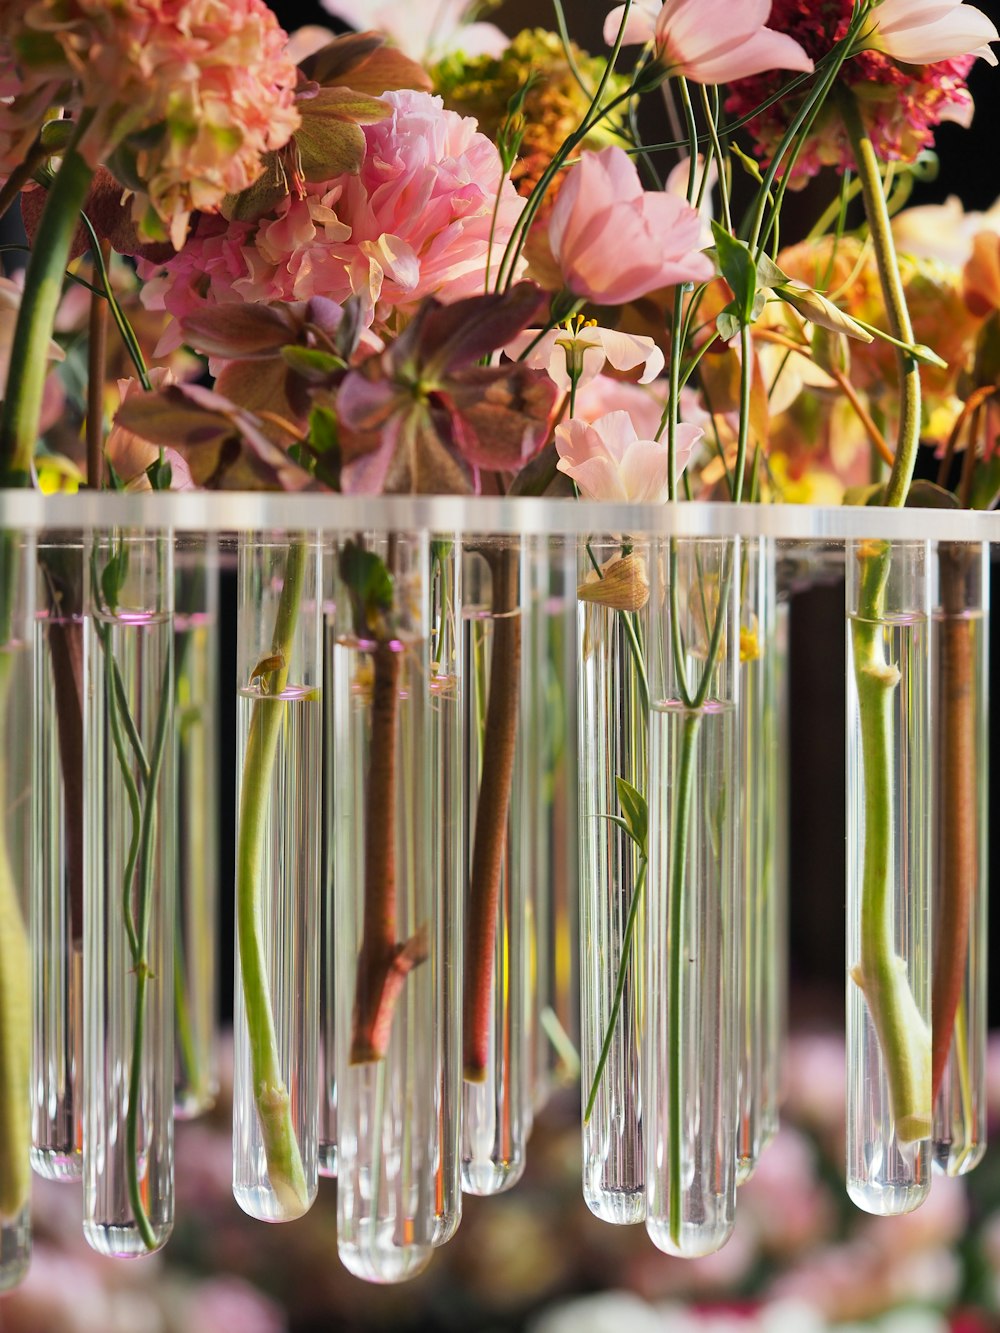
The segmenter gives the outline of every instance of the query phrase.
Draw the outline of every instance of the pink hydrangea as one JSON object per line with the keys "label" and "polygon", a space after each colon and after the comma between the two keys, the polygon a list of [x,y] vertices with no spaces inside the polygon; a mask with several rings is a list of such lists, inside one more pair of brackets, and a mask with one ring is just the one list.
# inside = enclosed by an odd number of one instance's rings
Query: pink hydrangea
{"label": "pink hydrangea", "polygon": [[142,184],[136,195],[136,216],[150,236],[167,232],[177,247],[183,241],[190,212],[217,210],[226,194],[240,192],[261,174],[264,153],[284,146],[300,122],[293,100],[298,72],[286,52],[287,36],[263,0],[52,0],[38,0],[19,9],[6,4],[0,12],[0,87],[14,101],[0,109],[0,158],[10,166],[52,102],[91,112],[92,118],[79,147],[92,167],[115,151],[128,179]]}
{"label": "pink hydrangea", "polygon": [[488,264],[494,274],[524,204],[505,175],[495,144],[477,130],[476,121],[444,109],[441,99],[415,91],[386,93],[393,115],[365,128],[366,156],[358,174],[307,187],[305,198],[290,197],[259,223],[222,225],[215,219],[204,219],[180,254],[168,262],[146,296],[180,318],[206,302],[304,300],[319,294],[342,303],[352,295],[360,298],[369,324],[385,325],[399,309],[406,313],[427,295],[449,302],[484,291]]}

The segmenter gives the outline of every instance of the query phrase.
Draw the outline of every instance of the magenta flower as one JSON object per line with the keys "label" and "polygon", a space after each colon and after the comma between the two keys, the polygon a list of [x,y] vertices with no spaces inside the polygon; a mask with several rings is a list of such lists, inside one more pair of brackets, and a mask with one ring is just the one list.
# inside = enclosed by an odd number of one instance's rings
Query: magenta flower
{"label": "magenta flower", "polygon": [[549,244],[567,287],[576,295],[603,305],[621,305],[677,283],[707,281],[715,274],[711,260],[701,252],[701,220],[696,210],[672,194],[643,190],[635,165],[623,149],[611,146],[598,153],[586,152],[567,174],[547,224]]}
{"label": "magenta flower", "polygon": [[[811,72],[814,64],[799,44],[790,37],[765,26],[771,10],[771,0],[666,0],[661,6],[657,0],[635,0],[624,33],[625,44],[653,42],[657,60],[668,73],[705,84],[718,84],[776,69]],[[621,26],[625,6],[619,5],[607,16],[604,39],[612,45]]]}
{"label": "magenta flower", "polygon": [[864,48],[880,51],[897,60],[911,65],[925,65],[969,55],[981,57],[993,66],[999,62],[987,43],[1000,40],[1000,33],[985,13],[959,0],[883,0],[871,13],[871,24],[864,38]]}
{"label": "magenta flower", "polygon": [[[670,492],[667,442],[640,439],[627,411],[614,411],[590,424],[574,418],[556,428],[556,448],[559,455],[558,469],[573,479],[584,497],[593,500],[656,503],[665,503]],[[683,469],[703,431],[693,426],[682,424],[677,427],[677,455],[679,472]]]}

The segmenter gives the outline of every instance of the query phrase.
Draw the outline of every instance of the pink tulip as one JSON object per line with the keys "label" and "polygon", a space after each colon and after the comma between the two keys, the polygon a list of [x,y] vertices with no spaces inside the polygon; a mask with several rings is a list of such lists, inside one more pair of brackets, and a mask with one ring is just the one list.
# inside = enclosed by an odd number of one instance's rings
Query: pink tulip
{"label": "pink tulip", "polygon": [[993,66],[999,62],[987,43],[1000,40],[997,29],[987,15],[960,0],[883,0],[872,12],[870,29],[865,38],[865,48],[878,50],[901,62],[917,65],[931,64],[967,55],[980,56]]}
{"label": "pink tulip", "polygon": [[[668,451],[666,442],[639,439],[629,413],[616,410],[590,424],[574,418],[556,428],[556,448],[559,455],[558,469],[573,479],[584,497],[593,500],[657,503],[666,503],[669,493]],[[697,427],[681,424],[677,433],[679,471],[683,469],[702,433]]]}
{"label": "pink tulip", "polygon": [[[657,60],[669,73],[705,84],[721,84],[776,69],[812,72],[814,64],[796,40],[764,26],[771,10],[771,0],[667,0],[661,6],[657,0],[635,0],[627,22],[623,40],[627,44],[654,42]],[[625,6],[619,5],[607,16],[604,33],[606,42],[613,45],[621,26]]]}
{"label": "pink tulip", "polygon": [[611,146],[597,153],[586,152],[568,173],[553,207],[549,223],[549,244],[568,288],[575,294],[600,304],[620,305],[676,283],[706,281],[714,275],[713,264],[701,251],[701,220],[697,211],[672,194],[643,191],[635,164],[621,148]]}

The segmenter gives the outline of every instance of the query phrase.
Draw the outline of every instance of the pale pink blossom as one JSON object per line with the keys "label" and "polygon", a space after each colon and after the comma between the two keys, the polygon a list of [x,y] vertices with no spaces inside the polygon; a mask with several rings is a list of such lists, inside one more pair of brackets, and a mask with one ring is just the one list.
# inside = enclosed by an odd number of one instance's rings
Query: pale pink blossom
{"label": "pale pink blossom", "polygon": [[[814,64],[799,44],[790,37],[765,26],[771,10],[770,0],[667,0],[634,0],[624,32],[624,44],[654,43],[657,61],[671,74],[704,84],[720,84],[777,69],[811,72]],[[625,8],[622,4],[610,11],[605,24],[605,40],[612,45],[620,29]]]}
{"label": "pale pink blossom", "polygon": [[599,304],[620,305],[676,283],[706,281],[715,273],[710,259],[701,252],[701,220],[697,211],[673,194],[643,190],[636,167],[624,150],[612,145],[597,153],[584,152],[579,162],[568,171],[549,218],[548,237],[551,251],[569,290]]}
{"label": "pale pink blossom", "polygon": [[541,335],[537,329],[526,330],[503,349],[511,359],[524,361],[529,368],[545,370],[562,393],[568,393],[571,385],[571,368],[577,370],[577,388],[594,380],[608,365],[619,371],[643,370],[638,382],[643,385],[652,383],[664,368],[664,355],[652,338],[603,328],[591,322],[572,328],[557,328]]}
{"label": "pale pink blossom", "polygon": [[[575,481],[584,498],[595,500],[656,503],[665,503],[669,494],[669,461],[666,441],[640,440],[628,412],[611,412],[590,425],[574,417],[556,428],[556,448],[559,455],[558,469]],[[698,428],[683,424],[677,427],[677,469],[682,471],[702,433]]]}
{"label": "pale pink blossom", "polygon": [[[701,242],[703,249],[713,245],[712,222],[714,215],[713,193],[718,181],[718,166],[714,158],[709,165],[706,177],[704,156],[698,154],[695,169],[694,200],[701,219]],[[690,159],[683,158],[670,170],[664,187],[667,192],[687,201],[691,171]]]}
{"label": "pale pink blossom", "polygon": [[[574,416],[578,419],[590,423],[614,411],[627,411],[640,438],[653,440],[660,430],[668,395],[668,382],[662,379],[643,385],[602,374],[578,388]],[[697,392],[685,386],[680,393],[680,419],[705,431],[711,426],[711,416],[703,409]]]}
{"label": "pale pink blossom", "polygon": [[1000,34],[988,15],[961,0],[883,0],[872,9],[870,24],[864,36],[863,47],[880,51],[904,64],[925,65],[968,55],[981,57],[994,66],[999,62],[988,44],[1000,40]]}
{"label": "pale pink blossom", "polygon": [[[484,291],[487,265],[494,274],[524,204],[505,175],[496,145],[478,131],[476,121],[445,109],[440,98],[408,90],[384,95],[394,114],[364,128],[367,154],[358,173],[306,187],[306,197],[289,196],[273,214],[253,224],[203,219],[185,247],[148,286],[143,299],[154,308],[160,305],[180,319],[204,305],[246,301],[300,301],[320,295],[341,303],[353,296],[360,298],[366,323],[383,324],[398,308],[408,313],[427,295],[448,303]],[[148,265],[140,269],[145,278],[156,272]]]}
{"label": "pale pink blossom", "polygon": [[387,35],[405,54],[418,61],[429,63],[453,52],[461,52],[470,57],[499,56],[510,42],[494,24],[469,21],[467,16],[474,7],[472,0],[321,0],[326,12],[360,30],[378,30]]}

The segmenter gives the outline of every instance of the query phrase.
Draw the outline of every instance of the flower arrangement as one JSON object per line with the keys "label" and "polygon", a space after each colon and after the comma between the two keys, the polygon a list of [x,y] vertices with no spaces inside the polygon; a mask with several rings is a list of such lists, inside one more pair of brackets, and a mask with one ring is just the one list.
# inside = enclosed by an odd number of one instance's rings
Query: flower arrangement
{"label": "flower arrangement", "polygon": [[[650,505],[721,495],[737,504],[778,498],[828,454],[846,414],[863,437],[867,504],[992,507],[1000,493],[991,434],[999,280],[994,232],[976,234],[959,283],[898,252],[892,214],[938,124],[971,116],[966,73],[1000,38],[987,16],[961,0],[826,0],[821,4],[627,0],[607,14],[605,54],[580,53],[556,0],[557,31],[504,39],[463,5],[364,8],[330,0],[330,13],[386,30],[286,36],[262,0],[132,0],[118,5],[41,0],[0,10],[2,209],[19,197],[31,247],[22,290],[2,305],[10,340],[0,424],[0,483],[11,489],[74,475],[90,487],[569,497]],[[316,1051],[329,1038],[335,1071],[341,1255],[355,1273],[381,1281],[409,1277],[457,1227],[461,1192],[496,1193],[518,1178],[530,1116],[521,1014],[531,983],[519,824],[532,780],[523,717],[539,715],[527,563],[518,543],[402,532],[342,536],[332,555],[296,531],[241,541],[240,737],[236,909],[239,964],[235,1163],[237,1198],[253,1216],[286,1221],[309,1209],[318,1175]],[[582,874],[587,886],[582,1032],[587,1203],[612,1222],[640,1220],[666,1252],[698,1257],[731,1234],[736,1182],[752,1173],[776,1111],[776,997],[735,946],[762,962],[777,918],[754,888],[768,859],[757,800],[774,776],[751,765],[772,734],[773,561],[752,543],[649,541],[640,531],[581,542],[580,606]],[[70,876],[71,938],[84,941],[88,1067],[125,1068],[88,1088],[82,1150],[88,1240],[111,1253],[145,1253],[163,1245],[171,1226],[171,1112],[162,1105],[162,1028],[171,1024],[172,720],[187,663],[171,640],[166,537],[116,530],[91,539],[72,579],[60,554],[40,555],[48,614],[65,822],[101,826],[102,791],[117,811]],[[858,819],[850,991],[860,1073],[879,1085],[874,1124],[859,1130],[851,1196],[871,1211],[904,1212],[926,1196],[931,1144],[952,1143],[935,1118],[947,1071],[967,1099],[973,1060],[965,1048],[980,832],[974,787],[975,561],[959,543],[941,551],[942,879],[931,1007],[923,906],[899,906],[923,864],[908,796],[923,751],[894,737],[927,703],[916,624],[924,557],[872,539],[852,550],[850,632]],[[27,950],[13,846],[0,861],[1,1030],[0,1220],[26,1231],[28,1041],[15,1013],[26,992]],[[89,292],[83,469],[41,425],[66,278]],[[336,1000],[318,1032],[320,824],[315,800],[325,713],[337,758],[329,782]],[[789,189],[830,168],[840,185],[809,236],[788,247],[780,224]],[[0,687],[14,677],[19,553],[5,534],[0,624]],[[108,317],[132,364],[107,430]],[[664,102],[673,129],[668,143],[644,142],[637,110]],[[941,442],[938,484],[912,481],[921,438]],[[458,773],[465,773],[463,827],[448,815]],[[741,694],[760,698],[759,735],[738,710]],[[116,1007],[106,975],[127,976],[129,1001]],[[463,882],[462,912],[431,888]]]}

